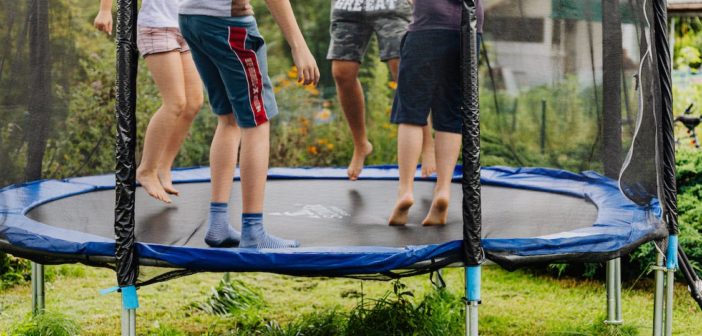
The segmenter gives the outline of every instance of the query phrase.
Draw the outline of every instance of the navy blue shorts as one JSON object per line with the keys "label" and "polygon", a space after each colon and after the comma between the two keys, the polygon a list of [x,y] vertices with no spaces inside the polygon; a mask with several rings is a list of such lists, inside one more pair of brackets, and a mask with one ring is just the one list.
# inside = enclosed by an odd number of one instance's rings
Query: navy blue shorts
{"label": "navy blue shorts", "polygon": [[273,90],[267,71],[266,45],[258,30],[254,16],[236,17],[219,17],[195,15],[180,15],[180,26],[183,36],[190,47],[194,62],[203,81],[214,113],[218,115],[234,114],[238,125],[245,128],[253,127],[263,124],[278,113]]}
{"label": "navy blue shorts", "polygon": [[427,125],[427,120],[431,112],[433,128],[437,131],[456,133],[461,133],[462,127],[461,98],[460,57],[460,32],[451,30],[409,31],[403,41],[401,49],[401,57],[398,80],[398,85],[392,108],[391,122],[397,124],[409,124],[423,126]]}

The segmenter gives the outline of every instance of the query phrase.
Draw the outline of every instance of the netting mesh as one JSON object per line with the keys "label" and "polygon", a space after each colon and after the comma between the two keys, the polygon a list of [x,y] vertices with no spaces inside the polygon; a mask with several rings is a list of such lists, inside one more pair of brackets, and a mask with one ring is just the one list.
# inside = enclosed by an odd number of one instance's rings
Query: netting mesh
{"label": "netting mesh", "polygon": [[[655,112],[657,72],[652,68],[649,39],[651,35],[650,19],[651,11],[644,1],[571,1],[546,0],[542,1],[487,1],[481,72],[481,111],[483,138],[483,165],[496,165],[554,167],[574,171],[593,170],[617,179],[641,115]],[[642,137],[655,138],[655,128],[651,123],[638,128]],[[603,7],[607,7],[609,15],[602,17]],[[654,159],[650,153],[641,161]],[[652,177],[636,174],[641,179]]]}

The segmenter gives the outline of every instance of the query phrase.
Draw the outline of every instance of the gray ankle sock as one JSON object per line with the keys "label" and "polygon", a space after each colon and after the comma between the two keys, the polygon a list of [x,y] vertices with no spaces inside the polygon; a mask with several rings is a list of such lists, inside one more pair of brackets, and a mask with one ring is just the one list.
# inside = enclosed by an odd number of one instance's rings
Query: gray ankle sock
{"label": "gray ankle sock", "polygon": [[210,247],[238,247],[242,235],[237,230],[233,229],[229,222],[228,203],[222,203],[212,202],[210,205],[210,209],[208,221],[208,230],[204,240]]}
{"label": "gray ankle sock", "polygon": [[240,247],[245,248],[292,248],[300,246],[299,242],[292,240],[286,240],[267,234],[263,227],[263,217],[261,213],[242,214],[242,234]]}

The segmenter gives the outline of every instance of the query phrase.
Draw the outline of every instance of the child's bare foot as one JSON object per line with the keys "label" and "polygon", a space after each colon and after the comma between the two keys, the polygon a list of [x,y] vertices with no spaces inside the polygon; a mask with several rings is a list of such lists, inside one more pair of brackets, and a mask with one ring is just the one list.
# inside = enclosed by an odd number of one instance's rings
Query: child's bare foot
{"label": "child's bare foot", "polygon": [[163,169],[165,170],[159,171],[158,176],[160,183],[166,193],[172,195],[179,196],[179,191],[173,186],[172,181],[171,170],[167,170]]}
{"label": "child's bare foot", "polygon": [[433,147],[431,149],[425,150],[422,153],[421,176],[426,178],[430,176],[436,172],[436,164],[435,153]]}
{"label": "child's bare foot", "polygon": [[141,169],[137,169],[136,179],[150,196],[158,200],[162,201],[166,203],[171,203],[171,200],[159,181],[158,175],[156,172],[150,173],[145,172]]}
{"label": "child's bare foot", "polygon": [[399,197],[388,223],[389,225],[394,226],[399,226],[407,224],[409,211],[414,202],[413,197],[411,194]]}
{"label": "child's bare foot", "polygon": [[373,150],[373,145],[369,142],[367,140],[365,145],[360,147],[355,147],[352,159],[349,165],[347,173],[350,180],[354,181],[358,179],[364,166],[364,163],[367,156],[371,154]]}
{"label": "child's bare foot", "polygon": [[448,215],[448,209],[449,201],[448,197],[444,196],[435,196],[428,214],[422,223],[425,226],[445,225],[447,223]]}

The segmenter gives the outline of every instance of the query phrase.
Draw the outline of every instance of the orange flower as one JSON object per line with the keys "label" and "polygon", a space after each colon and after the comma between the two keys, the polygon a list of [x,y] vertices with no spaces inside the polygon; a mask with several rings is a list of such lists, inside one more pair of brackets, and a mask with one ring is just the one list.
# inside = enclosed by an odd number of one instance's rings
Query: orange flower
{"label": "orange flower", "polygon": [[316,113],[315,118],[315,120],[321,122],[328,122],[331,116],[331,112],[329,109],[325,108]]}
{"label": "orange flower", "polygon": [[316,96],[318,96],[320,93],[318,89],[312,84],[309,84],[304,87],[306,91],[308,91],[311,95]]}
{"label": "orange flower", "polygon": [[327,150],[332,151],[334,148],[334,144],[330,143],[326,145],[327,149]]}
{"label": "orange flower", "polygon": [[308,152],[311,154],[316,155],[318,154],[318,150],[316,146],[312,145],[314,146],[309,146],[308,148]]}
{"label": "orange flower", "polygon": [[288,72],[288,77],[291,79],[297,79],[298,77],[298,71],[296,66],[292,66],[290,70]]}
{"label": "orange flower", "polygon": [[396,90],[398,85],[397,86],[397,82],[393,81],[391,81],[388,83],[388,87],[392,89],[392,90]]}

